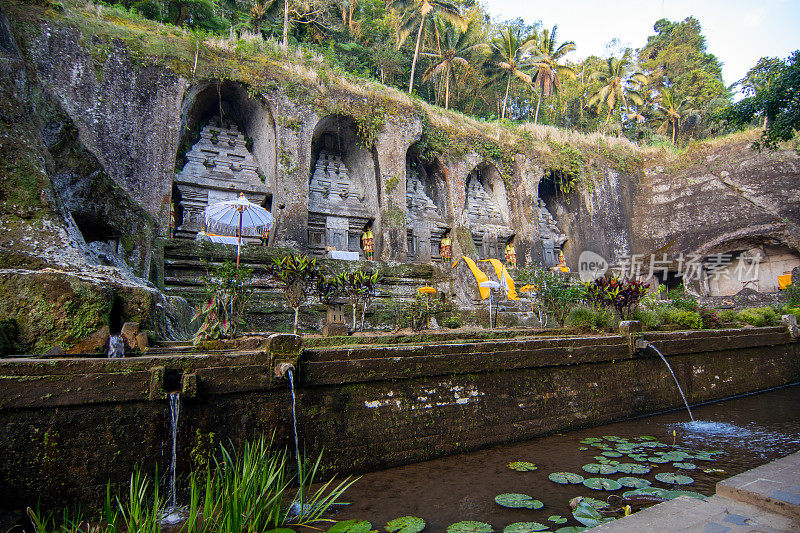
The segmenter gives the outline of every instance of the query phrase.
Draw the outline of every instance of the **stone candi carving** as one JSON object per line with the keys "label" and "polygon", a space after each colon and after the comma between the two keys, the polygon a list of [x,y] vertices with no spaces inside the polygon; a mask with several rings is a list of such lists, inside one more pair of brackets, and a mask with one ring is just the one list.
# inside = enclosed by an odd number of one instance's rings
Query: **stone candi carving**
{"label": "stone candi carving", "polygon": [[443,235],[448,229],[442,213],[431,198],[426,194],[424,185],[417,170],[407,166],[406,171],[406,194],[407,216],[408,248],[409,258],[420,261],[426,262],[439,255],[439,243]]}
{"label": "stone candi carving", "polygon": [[351,178],[350,174],[340,155],[326,149],[321,149],[309,187],[309,201],[310,211],[335,215],[344,216],[351,212],[361,215],[364,210],[363,205],[365,194],[363,187]]}
{"label": "stone candi carving", "polygon": [[548,209],[544,201],[539,198],[536,206],[539,232],[543,247],[545,266],[552,266],[556,264],[558,253],[568,239],[566,234],[563,233],[558,227],[555,219]]}
{"label": "stone candi carving", "polygon": [[268,186],[261,181],[257,171],[258,167],[251,153],[247,150],[245,138],[235,124],[221,124],[218,118],[214,118],[202,129],[199,140],[186,155],[187,163],[180,172],[175,175],[174,181],[180,191],[183,210],[183,220],[176,220],[177,229],[176,236],[193,238],[196,233],[202,229],[203,221],[203,211],[207,205],[236,197],[243,192],[250,201],[261,205],[271,192]]}
{"label": "stone candi carving", "polygon": [[484,223],[504,225],[501,212],[495,203],[492,197],[488,194],[480,180],[474,177],[470,177],[467,187],[467,201],[468,215],[471,221],[478,223]]}

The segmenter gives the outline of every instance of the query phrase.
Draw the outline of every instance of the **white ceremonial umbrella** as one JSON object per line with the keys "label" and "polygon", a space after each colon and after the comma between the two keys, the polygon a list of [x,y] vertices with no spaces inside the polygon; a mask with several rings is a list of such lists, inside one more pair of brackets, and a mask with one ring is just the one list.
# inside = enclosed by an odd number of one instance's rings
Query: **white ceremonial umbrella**
{"label": "white ceremonial umbrella", "polygon": [[238,198],[215,203],[205,208],[205,220],[207,225],[214,224],[238,229],[237,234],[238,239],[237,246],[237,269],[239,264],[242,228],[263,227],[270,228],[274,222],[274,218],[269,211],[249,201],[241,193]]}
{"label": "white ceremonial umbrella", "polygon": [[480,282],[479,287],[490,288],[489,297],[489,305],[490,325],[490,329],[493,329],[492,312],[492,290],[498,289],[503,286],[498,282],[489,280],[489,281]]}

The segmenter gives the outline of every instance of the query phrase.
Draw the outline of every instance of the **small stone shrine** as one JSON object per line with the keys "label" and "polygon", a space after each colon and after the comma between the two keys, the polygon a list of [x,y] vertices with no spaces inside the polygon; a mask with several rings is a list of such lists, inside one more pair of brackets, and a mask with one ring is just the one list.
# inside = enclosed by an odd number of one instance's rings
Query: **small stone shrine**
{"label": "small stone shrine", "polygon": [[540,197],[537,201],[537,212],[539,233],[543,247],[543,262],[545,267],[550,267],[555,266],[558,262],[559,253],[568,239],[566,234],[563,233],[558,227],[555,219],[548,209],[544,201]]}
{"label": "small stone shrine", "polygon": [[320,254],[329,246],[339,251],[361,252],[360,238],[367,224],[373,220],[374,216],[365,205],[365,194],[363,186],[352,177],[340,154],[333,147],[332,136],[326,136],[324,147],[320,150],[309,186],[309,206],[308,233],[309,249]]}
{"label": "small stone shrine", "polygon": [[[251,202],[260,205],[269,204],[272,195],[268,186],[261,181],[257,172],[257,165],[251,153],[247,150],[244,136],[233,123],[220,124],[219,118],[215,117],[202,129],[199,140],[186,155],[188,161],[181,171],[175,175],[174,182],[180,194],[180,204],[183,213],[182,220],[176,220],[175,238],[193,238],[204,226],[204,208],[214,203],[235,198],[242,192]],[[258,236],[257,230],[252,229],[248,235]]]}
{"label": "small stone shrine", "polygon": [[429,262],[431,259],[440,259],[439,245],[442,238],[448,229],[444,218],[432,199],[426,194],[424,185],[417,170],[407,166],[406,171],[407,234],[408,240],[408,261]]}
{"label": "small stone shrine", "polygon": [[486,190],[479,176],[473,174],[468,177],[467,192],[467,205],[468,217],[474,242],[481,258],[502,258],[503,251],[508,239],[514,232],[503,220],[501,211],[490,194]]}

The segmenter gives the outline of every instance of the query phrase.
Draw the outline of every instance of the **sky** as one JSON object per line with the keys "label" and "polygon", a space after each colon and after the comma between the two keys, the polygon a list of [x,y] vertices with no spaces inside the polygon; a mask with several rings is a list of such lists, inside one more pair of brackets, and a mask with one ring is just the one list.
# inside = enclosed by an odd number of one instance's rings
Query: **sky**
{"label": "sky", "polygon": [[529,24],[540,20],[548,28],[558,24],[558,41],[574,40],[577,49],[566,57],[575,60],[592,55],[607,56],[606,44],[614,38],[635,49],[644,46],[648,36],[654,34],[653,25],[660,17],[676,21],[692,16],[700,21],[707,44],[707,51],[716,55],[723,64],[723,79],[728,86],[740,79],[763,56],[786,58],[794,50],[800,49],[800,0],[604,0],[565,0],[548,2],[527,0],[481,0],[495,21],[521,17]]}

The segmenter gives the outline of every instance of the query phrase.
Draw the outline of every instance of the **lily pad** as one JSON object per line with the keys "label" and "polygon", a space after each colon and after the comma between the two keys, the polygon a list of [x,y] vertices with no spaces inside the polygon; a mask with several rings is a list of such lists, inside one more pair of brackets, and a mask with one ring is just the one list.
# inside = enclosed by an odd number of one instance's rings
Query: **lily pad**
{"label": "lily pad", "polygon": [[393,520],[387,523],[385,527],[386,531],[393,533],[420,533],[426,526],[425,521],[420,518],[411,516],[405,516]]}
{"label": "lily pad", "polygon": [[668,499],[669,490],[655,487],[645,487],[643,488],[637,489],[630,491],[625,492],[622,494],[623,498],[629,498],[632,496],[642,495],[649,496],[654,496],[663,498]]}
{"label": "lily pad", "polygon": [[474,521],[462,521],[450,525],[447,529],[447,533],[492,533],[493,529],[491,525],[486,523]]}
{"label": "lily pad", "polygon": [[709,474],[723,474],[727,473],[722,469],[710,468],[708,469],[703,469],[703,472]]}
{"label": "lily pad", "polygon": [[563,517],[559,515],[551,515],[548,519],[548,520],[557,524],[562,524],[567,522],[567,518]]}
{"label": "lily pad", "polygon": [[656,464],[661,464],[665,463],[670,462],[670,460],[661,456],[650,456],[652,457],[648,457],[648,462]]}
{"label": "lily pad", "polygon": [[524,494],[514,493],[506,493],[495,496],[495,502],[503,507],[512,508],[519,508],[538,509],[542,508],[544,504],[540,501],[534,499],[530,496]]}
{"label": "lily pad", "polygon": [[605,518],[593,507],[589,505],[584,501],[581,501],[573,512],[573,517],[578,521],[588,527],[594,527],[614,519],[612,518]]}
{"label": "lily pad", "polygon": [[641,488],[646,487],[651,485],[650,481],[645,479],[633,477],[622,477],[616,480],[621,486],[632,488]]}
{"label": "lily pad", "polygon": [[685,485],[693,483],[694,479],[689,476],[673,473],[667,472],[663,472],[655,475],[655,479],[663,483]]}
{"label": "lily pad", "polygon": [[557,472],[549,474],[548,478],[552,481],[561,484],[579,484],[584,481],[584,477],[578,474],[573,473],[569,472]]}
{"label": "lily pad", "polygon": [[673,467],[685,470],[693,470],[697,468],[693,463],[685,463],[675,462],[677,463],[673,463]]}
{"label": "lily pad", "polygon": [[328,528],[328,533],[370,533],[372,529],[372,526],[370,522],[364,520],[352,519],[354,520],[349,520],[338,522],[329,529]]}
{"label": "lily pad", "polygon": [[548,530],[549,526],[536,522],[520,522],[511,524],[503,529],[503,533],[529,533],[540,532]]}
{"label": "lily pad", "polygon": [[580,441],[580,443],[587,444],[597,443],[602,441],[602,438],[594,437],[588,437]]}
{"label": "lily pad", "polygon": [[588,449],[588,447],[581,447],[580,446],[579,451],[587,451]]}
{"label": "lily pad", "polygon": [[633,460],[640,462],[647,462],[648,460],[648,456],[644,454],[629,454],[628,457]]}
{"label": "lily pad", "polygon": [[605,464],[590,463],[582,466],[582,469],[587,472],[594,474],[598,474],[605,475],[612,474],[617,472],[616,466]]}
{"label": "lily pad", "polygon": [[556,533],[579,533],[584,531],[588,529],[587,527],[571,526],[567,526],[569,527],[564,527],[559,529],[554,532]]}
{"label": "lily pad", "polygon": [[650,441],[658,441],[658,439],[656,437],[647,435],[643,435],[635,437],[637,440]]}
{"label": "lily pad", "polygon": [[609,506],[607,502],[595,498],[583,497],[582,500],[584,502],[596,509],[602,509]]}
{"label": "lily pad", "polygon": [[583,485],[589,488],[596,490],[603,490],[614,491],[619,489],[623,486],[616,481],[612,479],[602,478],[590,478],[584,480]]}
{"label": "lily pad", "polygon": [[600,454],[603,456],[612,458],[615,457],[622,457],[623,455],[624,454],[614,451],[605,451]]}
{"label": "lily pad", "polygon": [[622,463],[615,466],[617,471],[621,473],[641,475],[649,473],[651,470],[650,466],[634,463]]}
{"label": "lily pad", "polygon": [[524,461],[516,461],[508,464],[508,468],[518,471],[534,471],[539,468],[533,463],[528,462]]}

